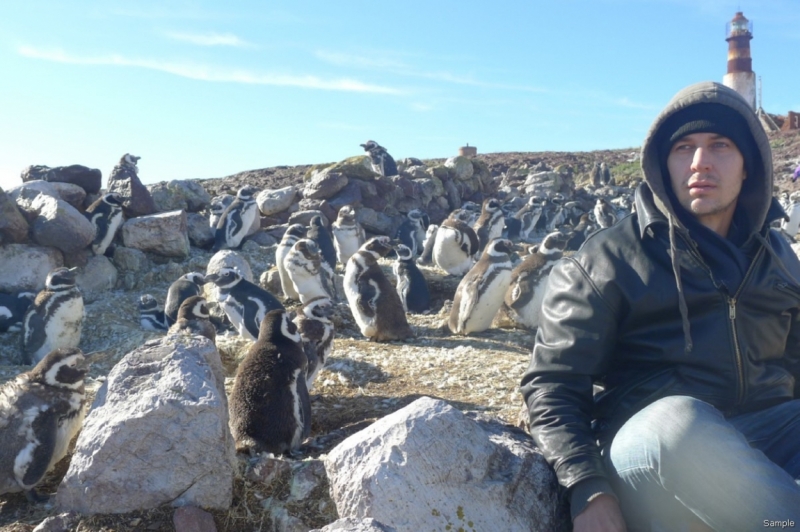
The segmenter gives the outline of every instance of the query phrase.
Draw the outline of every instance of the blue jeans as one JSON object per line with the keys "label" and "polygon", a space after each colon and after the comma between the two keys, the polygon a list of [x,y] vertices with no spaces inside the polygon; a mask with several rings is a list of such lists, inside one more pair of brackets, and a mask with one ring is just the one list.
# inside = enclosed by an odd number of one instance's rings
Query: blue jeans
{"label": "blue jeans", "polygon": [[701,521],[716,531],[800,530],[800,398],[761,411],[744,414],[726,419],[719,410],[700,400],[684,396],[673,396],[656,401],[629,419],[603,453],[616,492],[620,499],[629,530],[688,531],[689,523]]}

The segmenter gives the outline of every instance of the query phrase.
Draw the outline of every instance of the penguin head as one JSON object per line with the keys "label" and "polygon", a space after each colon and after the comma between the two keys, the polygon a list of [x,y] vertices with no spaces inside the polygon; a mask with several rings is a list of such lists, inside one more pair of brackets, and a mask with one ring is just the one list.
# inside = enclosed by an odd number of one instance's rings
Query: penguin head
{"label": "penguin head", "polygon": [[290,313],[283,309],[276,309],[267,313],[260,324],[258,339],[259,341],[270,340],[274,345],[287,340],[297,343],[301,343],[301,337],[296,326],[292,321]]}
{"label": "penguin head", "polygon": [[312,240],[308,239],[300,239],[295,243],[293,247],[298,253],[302,254],[305,259],[311,261],[315,260],[319,260],[320,256],[319,248],[316,243]]}
{"label": "penguin head", "polygon": [[79,348],[53,350],[44,357],[30,372],[31,381],[50,386],[75,390],[82,387],[90,363]]}
{"label": "penguin head", "polygon": [[333,313],[334,309],[331,299],[325,296],[319,296],[309,300],[304,306],[302,310],[305,316],[310,319],[328,319]]}
{"label": "penguin head", "polygon": [[210,209],[212,213],[217,214],[222,214],[225,210],[232,202],[235,197],[229,194],[223,194],[225,195],[216,196],[211,200],[210,205]]}
{"label": "penguin head", "polygon": [[246,185],[240,188],[237,193],[237,198],[244,200],[248,200],[252,199],[255,194],[257,190],[254,186]]}
{"label": "penguin head", "polygon": [[48,290],[55,291],[69,290],[75,287],[75,273],[77,268],[70,269],[65,267],[60,267],[50,272],[46,279],[46,286]]}
{"label": "penguin head", "polygon": [[226,267],[222,267],[217,273],[213,273],[205,276],[205,283],[212,282],[218,287],[224,289],[229,289],[233,287],[242,280],[242,276],[239,271],[234,268]]}
{"label": "penguin head", "polygon": [[495,238],[489,242],[484,253],[494,256],[509,255],[514,252],[514,244],[510,240],[503,238]]}
{"label": "penguin head", "polygon": [[364,148],[364,150],[368,152],[373,150],[376,149],[380,149],[381,147],[378,143],[372,140],[368,140],[366,143],[362,144],[359,145]]}
{"label": "penguin head", "polygon": [[111,193],[107,193],[102,196],[102,201],[107,204],[112,206],[121,207],[123,203],[123,200],[121,195],[112,191]]}
{"label": "penguin head", "polygon": [[423,212],[421,210],[417,209],[413,209],[407,213],[407,217],[412,221],[422,223],[423,216]]}
{"label": "penguin head", "polygon": [[140,297],[140,300],[138,306],[140,311],[154,310],[159,306],[154,296],[149,294],[145,294]]}
{"label": "penguin head", "polygon": [[569,239],[570,235],[559,231],[555,231],[545,236],[538,248],[538,252],[545,255],[557,253],[564,250]]}
{"label": "penguin head", "polygon": [[493,198],[489,198],[484,201],[482,206],[482,210],[489,213],[494,213],[501,210],[501,205],[498,199]]}
{"label": "penguin head", "polygon": [[120,162],[120,166],[128,166],[137,169],[138,161],[141,157],[126,153],[121,157]]}
{"label": "penguin head", "polygon": [[178,319],[210,319],[210,313],[205,298],[198,296],[191,296],[181,303],[178,313]]}
{"label": "penguin head", "polygon": [[387,236],[375,236],[369,240],[360,248],[367,251],[384,258],[389,252],[393,250],[391,239]]}
{"label": "penguin head", "polygon": [[341,223],[343,222],[348,225],[351,225],[355,223],[356,217],[355,209],[350,205],[346,205],[341,207],[337,215],[337,220]]}
{"label": "penguin head", "polygon": [[411,249],[407,246],[403,244],[398,244],[395,248],[396,255],[398,260],[403,261],[411,260],[413,255]]}
{"label": "penguin head", "polygon": [[310,226],[315,228],[322,229],[326,228],[325,224],[322,219],[323,218],[319,215],[314,215],[311,219],[309,223]]}
{"label": "penguin head", "polygon": [[205,277],[202,273],[198,272],[189,272],[182,277],[198,286],[202,286],[205,282]]}
{"label": "penguin head", "polygon": [[292,240],[303,238],[307,235],[307,231],[306,227],[301,224],[296,223],[289,226],[284,234],[282,238],[282,242],[286,243]]}

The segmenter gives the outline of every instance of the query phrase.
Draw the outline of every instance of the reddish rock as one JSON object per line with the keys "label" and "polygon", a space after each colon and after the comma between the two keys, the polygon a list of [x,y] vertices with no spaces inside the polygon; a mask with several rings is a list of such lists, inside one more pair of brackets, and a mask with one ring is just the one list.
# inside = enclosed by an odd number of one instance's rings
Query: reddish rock
{"label": "reddish rock", "polygon": [[217,530],[213,517],[211,514],[199,508],[191,506],[185,506],[176,509],[173,515],[173,524],[175,528],[175,532],[216,532]]}

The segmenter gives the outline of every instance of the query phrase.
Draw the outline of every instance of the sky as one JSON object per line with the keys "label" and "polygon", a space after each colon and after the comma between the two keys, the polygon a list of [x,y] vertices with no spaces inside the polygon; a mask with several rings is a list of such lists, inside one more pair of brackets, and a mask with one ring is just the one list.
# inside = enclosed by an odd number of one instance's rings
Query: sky
{"label": "sky", "polygon": [[102,170],[104,187],[109,173],[125,152],[140,156],[139,175],[143,182],[222,177],[242,171],[273,166],[333,162],[364,153],[359,145],[371,139],[386,147],[394,157],[440,158],[457,154],[459,146],[476,146],[479,153],[522,151],[580,151],[639,147],[654,116],[680,88],[698,81],[721,81],[726,71],[725,25],[740,9],[753,23],[752,68],[761,79],[763,107],[772,114],[800,111],[800,2],[793,0],[528,0],[483,2],[439,0],[365,1],[107,0],[64,1],[25,0],[0,6],[0,188],[21,185],[20,172],[28,165],[62,166],[79,164]]}

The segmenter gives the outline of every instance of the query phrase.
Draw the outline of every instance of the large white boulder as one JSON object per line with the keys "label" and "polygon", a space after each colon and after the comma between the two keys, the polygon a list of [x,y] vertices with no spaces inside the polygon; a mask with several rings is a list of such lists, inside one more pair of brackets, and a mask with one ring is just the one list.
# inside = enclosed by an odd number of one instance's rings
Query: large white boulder
{"label": "large white boulder", "polygon": [[288,209],[294,202],[298,192],[297,187],[293,186],[290,186],[279,189],[271,190],[267,189],[258,193],[255,198],[260,212],[263,216],[268,216],[282,212]]}
{"label": "large white boulder", "polygon": [[181,210],[133,218],[124,223],[122,227],[122,237],[125,246],[163,256],[170,257],[184,258],[188,256],[190,247],[188,232],[186,211]]}
{"label": "large white boulder", "polygon": [[29,291],[37,292],[44,288],[47,274],[54,269],[64,265],[63,254],[55,248],[24,244],[7,244],[0,247],[0,291],[8,292]]}
{"label": "large white boulder", "polygon": [[96,230],[92,224],[81,212],[64,200],[39,192],[31,201],[23,206],[22,196],[16,201],[28,214],[30,222],[32,240],[38,244],[57,248],[66,254],[71,254],[86,248],[94,239]]}

